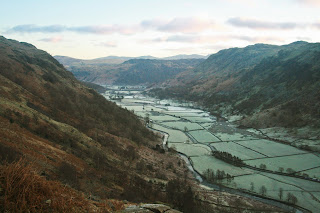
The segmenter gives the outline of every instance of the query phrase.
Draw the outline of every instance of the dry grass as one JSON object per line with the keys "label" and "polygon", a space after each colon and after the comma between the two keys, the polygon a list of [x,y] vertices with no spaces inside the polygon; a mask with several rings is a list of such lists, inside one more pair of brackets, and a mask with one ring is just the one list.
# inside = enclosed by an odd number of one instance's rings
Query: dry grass
{"label": "dry grass", "polygon": [[64,186],[60,183],[55,181],[49,181],[37,174],[31,165],[25,165],[23,158],[18,161],[10,164],[1,166],[0,171],[0,179],[1,187],[3,191],[1,195],[0,206],[3,206],[0,211],[15,212],[90,212],[90,203],[85,199],[83,195],[66,186]]}

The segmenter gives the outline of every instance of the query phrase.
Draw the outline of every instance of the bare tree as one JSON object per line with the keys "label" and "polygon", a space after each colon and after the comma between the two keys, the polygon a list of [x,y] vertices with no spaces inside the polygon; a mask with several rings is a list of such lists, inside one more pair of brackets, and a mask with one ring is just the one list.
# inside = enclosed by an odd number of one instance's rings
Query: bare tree
{"label": "bare tree", "polygon": [[251,191],[254,191],[255,187],[254,188],[254,183],[252,181],[250,184],[251,188],[250,186]]}
{"label": "bare tree", "polygon": [[282,200],[283,196],[283,188],[279,188],[279,199]]}
{"label": "bare tree", "polygon": [[260,189],[260,191],[261,195],[265,196],[267,192],[267,190],[265,186],[263,185]]}

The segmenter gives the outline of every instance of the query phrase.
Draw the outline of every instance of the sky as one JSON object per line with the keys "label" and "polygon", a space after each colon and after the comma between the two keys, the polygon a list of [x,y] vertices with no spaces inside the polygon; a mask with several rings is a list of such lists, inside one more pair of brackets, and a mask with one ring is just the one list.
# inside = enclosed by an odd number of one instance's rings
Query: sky
{"label": "sky", "polygon": [[0,16],[0,36],[30,43],[52,55],[60,55],[84,59],[104,57],[112,55],[133,57],[150,55],[158,57],[163,57],[181,54],[197,54],[206,55],[215,53],[222,49],[234,47],[243,47],[258,43],[281,45],[300,40],[311,42],[320,42],[320,0],[116,0],[27,0],[1,1]]}

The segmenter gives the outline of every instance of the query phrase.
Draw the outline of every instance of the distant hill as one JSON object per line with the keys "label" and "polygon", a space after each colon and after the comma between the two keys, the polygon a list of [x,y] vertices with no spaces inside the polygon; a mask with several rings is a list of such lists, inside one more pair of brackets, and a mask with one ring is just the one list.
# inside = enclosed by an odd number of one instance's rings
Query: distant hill
{"label": "distant hill", "polygon": [[233,48],[219,51],[218,53],[212,55],[206,60],[193,69],[179,74],[174,78],[161,85],[167,89],[155,89],[150,92],[162,98],[167,97],[183,99],[195,101],[206,107],[213,113],[224,116],[231,115],[242,115],[246,117],[240,123],[247,126],[262,127],[282,126],[287,127],[314,125],[320,127],[320,89],[320,43],[309,43],[300,41],[287,45],[279,46],[262,44],[258,44],[242,48]]}
{"label": "distant hill", "polygon": [[73,59],[62,57],[56,57],[60,62],[80,80],[90,82],[101,84],[109,84],[130,85],[145,84],[145,85],[163,82],[164,81],[175,76],[179,73],[193,68],[205,59],[181,59],[169,60],[147,59],[141,59],[144,58],[153,58],[148,56],[144,56],[138,58],[125,61],[120,64],[114,64],[104,63],[108,60],[123,60],[123,59],[111,57],[104,58],[87,61],[80,61]]}
{"label": "distant hill", "polygon": [[94,64],[98,63],[115,64],[123,63],[125,61],[132,59],[148,59],[169,60],[190,59],[205,59],[209,56],[205,56],[196,54],[186,55],[188,54],[182,54],[178,55],[166,57],[161,58],[152,56],[142,56],[136,57],[116,56],[111,56],[103,57],[92,59],[84,60],[86,59],[78,59],[66,56],[61,56],[57,55],[53,57],[58,60],[61,63],[66,66],[69,66],[73,64],[78,64],[76,63],[82,62],[85,64]]}
{"label": "distant hill", "polygon": [[203,59],[186,59],[174,60],[136,59],[132,59],[125,62],[115,70],[113,72],[116,77],[115,81],[112,83],[117,84],[133,85],[142,84],[147,84],[160,83],[168,79],[175,77],[179,73],[193,68],[197,65],[203,61]]}

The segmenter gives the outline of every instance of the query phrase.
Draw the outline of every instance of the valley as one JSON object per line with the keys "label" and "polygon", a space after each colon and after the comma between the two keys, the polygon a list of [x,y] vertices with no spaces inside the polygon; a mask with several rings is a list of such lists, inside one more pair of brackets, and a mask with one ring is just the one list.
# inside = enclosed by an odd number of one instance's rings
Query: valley
{"label": "valley", "polygon": [[[174,150],[182,155],[186,156],[196,173],[198,181],[204,179],[203,184],[212,184],[217,187],[219,186],[226,191],[234,189],[251,197],[262,197],[287,203],[283,208],[287,210],[292,205],[300,206],[302,211],[309,211],[316,212],[320,205],[320,179],[319,166],[320,158],[319,153],[300,149],[282,141],[278,142],[276,138],[268,137],[263,133],[269,129],[239,129],[237,125],[226,120],[222,120],[201,109],[197,108],[195,103],[154,98],[143,95],[144,88],[130,87],[122,86],[110,86],[104,96],[108,99],[121,96],[114,102],[123,108],[133,112],[151,129],[163,133],[164,149]],[[228,158],[218,158],[215,154],[224,152],[243,161],[240,165],[230,162]]]}
{"label": "valley", "polygon": [[247,0],[129,1],[82,0],[78,1],[3,1],[0,28],[0,213],[214,213],[320,213],[320,21],[319,16],[320,0]]}

